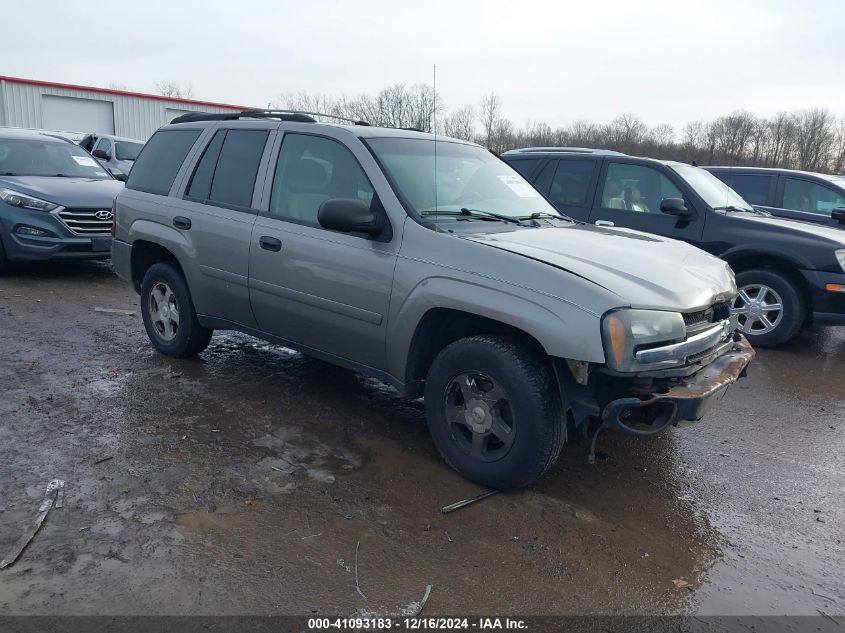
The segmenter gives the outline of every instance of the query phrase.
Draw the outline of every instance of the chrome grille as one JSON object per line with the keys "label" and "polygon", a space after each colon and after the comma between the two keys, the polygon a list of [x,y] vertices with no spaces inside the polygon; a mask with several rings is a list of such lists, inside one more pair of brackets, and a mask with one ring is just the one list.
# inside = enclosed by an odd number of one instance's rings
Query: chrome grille
{"label": "chrome grille", "polygon": [[730,316],[730,305],[726,302],[721,302],[713,305],[704,310],[690,313],[684,313],[683,316],[686,327],[688,333],[694,333],[706,329],[712,324],[722,321]]}
{"label": "chrome grille", "polygon": [[[90,209],[68,208],[58,210],[58,215],[65,225],[74,233],[81,236],[103,236],[111,234],[112,218],[110,209],[96,208]],[[109,213],[108,219],[97,219],[96,214],[104,211]]]}

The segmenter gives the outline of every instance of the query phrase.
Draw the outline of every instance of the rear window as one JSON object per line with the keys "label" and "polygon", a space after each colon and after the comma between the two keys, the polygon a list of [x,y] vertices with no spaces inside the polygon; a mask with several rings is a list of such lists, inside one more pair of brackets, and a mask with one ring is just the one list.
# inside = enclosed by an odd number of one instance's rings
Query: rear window
{"label": "rear window", "polygon": [[195,129],[187,130],[170,130],[157,131],[144,147],[132,169],[126,185],[127,188],[161,195],[167,195],[183,162],[191,148],[198,138],[202,130]]}

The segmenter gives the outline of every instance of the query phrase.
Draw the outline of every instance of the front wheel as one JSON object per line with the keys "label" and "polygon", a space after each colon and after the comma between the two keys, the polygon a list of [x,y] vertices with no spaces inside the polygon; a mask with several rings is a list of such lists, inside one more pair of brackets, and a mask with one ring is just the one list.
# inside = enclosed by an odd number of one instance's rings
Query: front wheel
{"label": "front wheel", "polygon": [[438,354],[429,370],[425,386],[425,408],[427,423],[434,442],[446,462],[467,479],[496,489],[514,489],[526,486],[544,474],[560,454],[565,438],[565,430],[558,390],[547,362],[543,357],[508,337],[480,335],[461,339],[449,345]]}
{"label": "front wheel", "polygon": [[210,342],[213,330],[205,328],[199,324],[187,285],[181,273],[171,265],[166,263],[157,263],[150,267],[144,277],[141,288],[141,312],[146,331],[154,347],[163,354],[178,358],[194,356],[204,350]]}
{"label": "front wheel", "polygon": [[793,282],[783,274],[772,270],[754,269],[740,272],[736,276],[738,295],[731,306],[731,312],[737,316],[739,327],[753,346],[772,347],[782,344],[789,340],[796,334],[804,320],[804,306],[798,291]]}

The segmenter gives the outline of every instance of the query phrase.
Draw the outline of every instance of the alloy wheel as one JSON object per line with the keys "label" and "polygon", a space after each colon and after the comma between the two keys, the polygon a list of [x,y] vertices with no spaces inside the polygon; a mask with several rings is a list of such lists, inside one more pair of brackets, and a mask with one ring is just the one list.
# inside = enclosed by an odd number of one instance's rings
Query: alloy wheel
{"label": "alloy wheel", "polygon": [[486,462],[495,461],[505,456],[512,447],[516,432],[514,416],[508,397],[504,389],[489,376],[478,372],[466,372],[458,375],[447,385],[444,395],[445,418],[452,438],[464,452],[474,459]]}
{"label": "alloy wheel", "polygon": [[147,308],[151,323],[157,335],[165,342],[171,341],[178,335],[180,313],[175,294],[165,282],[156,282],[151,289]]}
{"label": "alloy wheel", "polygon": [[780,295],[770,287],[763,284],[750,284],[740,288],[730,311],[737,316],[739,328],[744,334],[759,335],[766,334],[778,327],[783,318],[783,301]]}

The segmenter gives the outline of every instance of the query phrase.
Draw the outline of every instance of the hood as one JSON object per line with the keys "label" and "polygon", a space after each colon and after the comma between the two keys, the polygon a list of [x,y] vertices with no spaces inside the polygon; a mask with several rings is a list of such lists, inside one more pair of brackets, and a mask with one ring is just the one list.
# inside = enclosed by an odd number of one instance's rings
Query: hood
{"label": "hood", "polygon": [[69,178],[45,176],[21,176],[7,177],[0,177],[0,187],[5,187],[66,207],[97,207],[110,208],[113,200],[123,187],[123,182],[111,179]]}
{"label": "hood", "polygon": [[[831,244],[837,248],[845,246],[845,231],[841,228],[813,223],[795,219],[770,216],[761,216],[748,213],[732,213],[727,216],[734,220],[745,221],[764,225],[767,232],[775,231],[780,233],[789,234],[807,239],[814,239],[818,241],[827,240],[835,244]],[[756,231],[764,227],[755,227]]]}
{"label": "hood", "polygon": [[625,305],[639,308],[688,311],[702,308],[735,295],[736,289],[732,271],[725,262],[683,242],[627,229],[608,228],[589,225],[573,225],[569,227],[516,230],[511,232],[468,236],[467,239],[528,257],[575,274],[603,287],[618,296]]}

